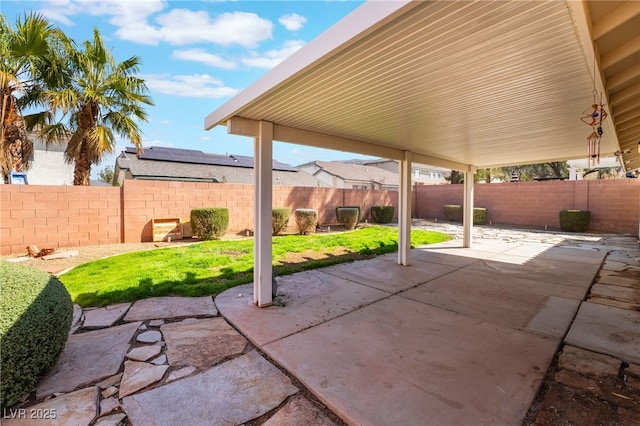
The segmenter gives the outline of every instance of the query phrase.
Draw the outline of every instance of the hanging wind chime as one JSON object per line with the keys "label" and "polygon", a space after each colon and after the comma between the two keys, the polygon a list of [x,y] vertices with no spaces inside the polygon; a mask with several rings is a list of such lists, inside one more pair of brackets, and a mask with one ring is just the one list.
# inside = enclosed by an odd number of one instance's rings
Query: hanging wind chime
{"label": "hanging wind chime", "polygon": [[593,80],[594,84],[593,93],[593,103],[590,108],[584,111],[581,120],[586,124],[592,127],[592,133],[587,137],[588,145],[588,167],[590,168],[600,163],[600,141],[603,133],[602,122],[607,118],[608,114],[604,108],[604,104],[602,101],[602,93],[600,93],[600,101],[598,104],[596,100],[597,95],[596,86],[596,80],[595,55],[594,57],[594,71]]}
{"label": "hanging wind chime", "polygon": [[603,132],[602,123],[608,116],[601,99],[600,103],[596,103],[595,97],[596,96],[594,91],[594,102],[591,107],[586,110],[581,120],[592,127],[592,133],[587,137],[588,145],[588,167],[590,168],[600,163],[600,142]]}

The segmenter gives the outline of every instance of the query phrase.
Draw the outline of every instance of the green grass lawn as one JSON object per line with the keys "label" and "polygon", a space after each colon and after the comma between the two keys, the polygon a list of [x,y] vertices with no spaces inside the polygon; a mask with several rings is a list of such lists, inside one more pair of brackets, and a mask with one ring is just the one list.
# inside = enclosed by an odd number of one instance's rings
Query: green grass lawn
{"label": "green grass lawn", "polygon": [[[75,302],[84,307],[106,305],[119,302],[129,302],[149,297],[174,295],[187,296],[215,295],[231,287],[251,282],[253,278],[253,239],[239,240],[209,241],[186,246],[134,252],[94,261],[79,266],[59,277]],[[397,251],[397,229],[391,227],[371,226],[349,232],[332,234],[296,235],[273,237],[273,275],[284,275]],[[432,231],[412,230],[411,237],[412,246],[437,243],[451,239],[448,235]]]}

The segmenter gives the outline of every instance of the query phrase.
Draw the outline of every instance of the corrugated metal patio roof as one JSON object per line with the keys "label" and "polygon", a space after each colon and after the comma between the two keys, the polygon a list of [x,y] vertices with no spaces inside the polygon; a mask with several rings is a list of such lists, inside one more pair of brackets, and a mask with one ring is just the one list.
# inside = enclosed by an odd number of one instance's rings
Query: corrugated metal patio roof
{"label": "corrugated metal patio roof", "polygon": [[592,129],[580,121],[581,114],[593,103],[594,76],[593,57],[595,51],[601,73],[595,72],[596,93],[602,92],[612,117],[605,121],[601,147],[602,154],[620,153],[627,170],[640,168],[638,141],[640,137],[640,52],[640,1],[603,2],[539,1],[486,2],[448,1],[420,2],[367,2],[206,118],[205,128],[226,123],[231,133],[255,136],[255,132],[245,130],[261,120],[274,123],[274,139],[284,141],[400,159],[403,151],[413,151],[413,161],[449,168],[487,167],[587,157],[587,136]]}

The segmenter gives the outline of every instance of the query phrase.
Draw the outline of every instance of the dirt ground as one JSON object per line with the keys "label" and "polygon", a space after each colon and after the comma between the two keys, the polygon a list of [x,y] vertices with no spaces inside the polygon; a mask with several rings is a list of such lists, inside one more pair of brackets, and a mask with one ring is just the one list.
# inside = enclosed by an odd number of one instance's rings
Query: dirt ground
{"label": "dirt ground", "polygon": [[[57,249],[53,254],[77,253],[77,255],[59,259],[46,260],[42,258],[29,257],[19,263],[30,266],[52,274],[57,275],[69,269],[84,263],[98,259],[111,256],[134,251],[149,250],[166,247],[191,244],[195,241],[185,240],[168,243],[163,242],[127,243],[108,244],[89,246],[65,248]],[[19,258],[24,258],[28,256],[26,248],[24,254],[11,255],[2,257],[3,260],[15,260]]]}

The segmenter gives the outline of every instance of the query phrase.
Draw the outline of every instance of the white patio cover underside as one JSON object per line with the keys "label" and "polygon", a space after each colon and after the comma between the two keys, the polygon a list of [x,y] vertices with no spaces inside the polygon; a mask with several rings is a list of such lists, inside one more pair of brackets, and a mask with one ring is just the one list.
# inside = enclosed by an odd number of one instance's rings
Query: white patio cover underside
{"label": "white patio cover underside", "polygon": [[[640,52],[633,43],[633,25],[640,19],[640,2],[612,2],[613,12],[600,11],[601,29],[609,53],[617,51],[606,36],[623,27],[623,41],[631,46],[608,70],[616,73],[616,93],[608,92],[600,68],[594,69],[594,48],[589,8],[579,1],[498,1],[447,1],[419,2],[403,1],[369,1],[212,113],[205,120],[206,129],[226,124],[229,133],[253,137],[257,141],[281,141],[397,159],[407,168],[407,161],[461,170],[470,176],[478,168],[583,158],[587,153],[587,135],[593,130],[579,119],[593,102],[594,86],[598,101],[615,95],[626,110],[625,145],[620,145],[614,115],[604,122],[600,153],[621,155],[628,170],[640,167],[640,157],[632,139],[640,118],[640,104],[633,95],[640,85],[640,73],[636,61]],[[400,205],[400,238],[405,224],[407,205]],[[472,184],[465,192],[466,208],[472,207]],[[269,134],[261,133],[262,123],[269,123]],[[465,209],[465,218],[471,219],[471,210]],[[264,170],[259,175],[271,179]],[[400,251],[407,244],[400,240]]]}

